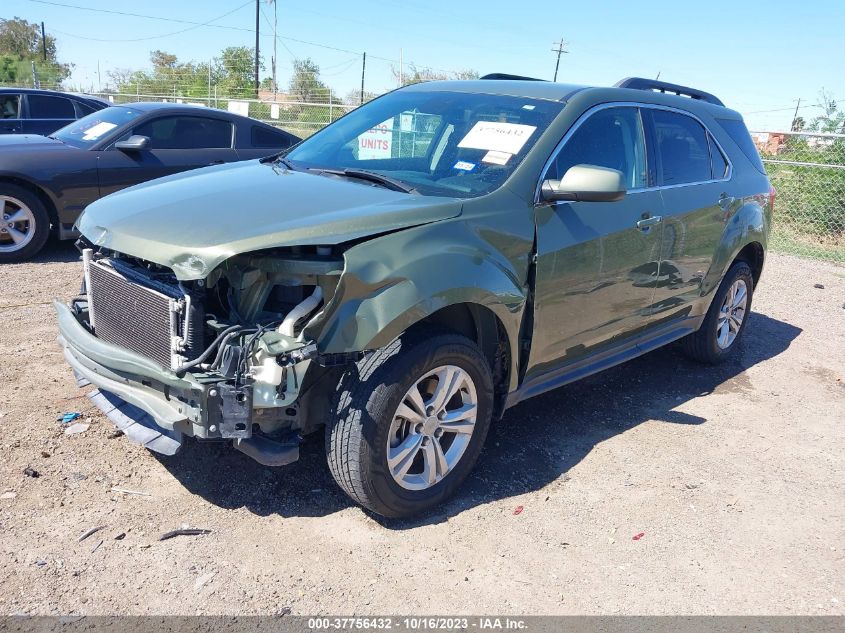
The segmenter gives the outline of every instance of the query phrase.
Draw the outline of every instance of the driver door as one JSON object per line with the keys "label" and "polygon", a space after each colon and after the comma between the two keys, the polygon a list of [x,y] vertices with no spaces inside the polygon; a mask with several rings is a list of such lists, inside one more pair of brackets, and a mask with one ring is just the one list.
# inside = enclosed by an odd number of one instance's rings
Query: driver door
{"label": "driver door", "polygon": [[627,195],[618,202],[540,202],[535,210],[537,249],[533,338],[527,376],[531,378],[564,367],[626,341],[633,343],[646,322],[654,298],[660,260],[662,200],[658,191],[650,190],[645,136],[639,108],[626,106],[598,108],[577,122],[542,178],[560,179],[571,166],[583,164],[612,168],[624,173]]}

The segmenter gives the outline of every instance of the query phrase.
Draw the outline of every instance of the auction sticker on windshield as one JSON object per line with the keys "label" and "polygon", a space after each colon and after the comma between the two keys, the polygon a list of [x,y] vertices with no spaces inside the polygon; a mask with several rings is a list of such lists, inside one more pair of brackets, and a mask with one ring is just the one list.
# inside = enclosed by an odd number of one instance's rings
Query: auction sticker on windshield
{"label": "auction sticker on windshield", "polygon": [[104,121],[97,124],[86,130],[83,137],[83,140],[88,141],[97,139],[104,134],[117,127],[116,124]]}
{"label": "auction sticker on windshield", "polygon": [[499,122],[480,121],[476,123],[463,139],[458,143],[458,147],[471,149],[490,150],[512,154],[517,154],[535,131],[537,127],[528,125]]}

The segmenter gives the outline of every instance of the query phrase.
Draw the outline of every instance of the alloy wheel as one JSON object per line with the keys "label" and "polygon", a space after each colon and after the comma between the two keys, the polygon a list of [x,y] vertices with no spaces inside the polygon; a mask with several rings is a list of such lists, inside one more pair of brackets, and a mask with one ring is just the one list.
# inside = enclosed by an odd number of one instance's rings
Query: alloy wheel
{"label": "alloy wheel", "polygon": [[748,298],[747,286],[743,279],[737,279],[729,288],[719,312],[716,330],[718,347],[724,350],[729,348],[733,343],[738,335],[745,317]]}
{"label": "alloy wheel", "polygon": [[393,417],[388,435],[387,460],[390,472],[397,484],[408,490],[425,490],[435,485],[453,470],[466,451],[475,428],[478,412],[476,388],[469,374],[457,366],[445,365],[426,372],[406,392]]}
{"label": "alloy wheel", "polygon": [[22,249],[30,243],[35,235],[36,224],[34,213],[25,203],[13,197],[0,195],[0,208],[3,214],[0,218],[0,252],[14,252]]}

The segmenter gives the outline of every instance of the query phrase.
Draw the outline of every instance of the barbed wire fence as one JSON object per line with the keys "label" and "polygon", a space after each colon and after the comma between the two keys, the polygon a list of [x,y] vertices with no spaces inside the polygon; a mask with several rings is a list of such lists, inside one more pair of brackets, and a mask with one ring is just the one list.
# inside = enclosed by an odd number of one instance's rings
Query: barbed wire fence
{"label": "barbed wire fence", "polygon": [[752,132],[753,136],[772,184],[777,191],[770,247],[775,251],[845,264],[845,134],[802,132]]}

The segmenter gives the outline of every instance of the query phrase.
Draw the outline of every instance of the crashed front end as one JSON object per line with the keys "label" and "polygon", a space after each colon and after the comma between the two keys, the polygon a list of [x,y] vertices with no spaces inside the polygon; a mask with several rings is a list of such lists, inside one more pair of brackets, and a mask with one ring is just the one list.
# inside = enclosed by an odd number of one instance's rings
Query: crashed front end
{"label": "crashed front end", "polygon": [[162,454],[175,454],[188,436],[204,439],[232,440],[235,447],[263,464],[278,466],[297,460],[300,436],[321,426],[329,415],[340,366],[358,359],[363,352],[348,354],[319,354],[316,342],[305,335],[306,326],[317,320],[334,295],[345,266],[340,246],[302,246],[231,256],[203,279],[183,280],[165,266],[83,243],[84,283],[82,293],[67,305],[56,301],[62,351],[81,384],[94,384],[91,399],[129,438]]}

